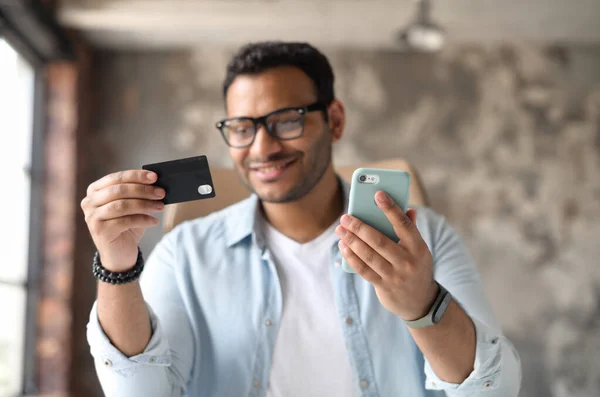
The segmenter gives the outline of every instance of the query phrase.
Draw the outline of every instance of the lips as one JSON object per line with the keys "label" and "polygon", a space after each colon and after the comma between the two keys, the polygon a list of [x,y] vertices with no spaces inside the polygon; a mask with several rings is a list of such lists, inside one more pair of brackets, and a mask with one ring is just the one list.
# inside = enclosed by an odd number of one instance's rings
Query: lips
{"label": "lips", "polygon": [[286,166],[290,164],[296,160],[295,158],[290,158],[292,159],[288,159],[275,162],[271,162],[259,165],[254,165],[249,168],[253,171],[267,171],[285,168]]}
{"label": "lips", "polygon": [[297,160],[294,158],[275,162],[271,162],[264,164],[251,166],[250,170],[258,176],[260,180],[266,181],[273,180],[279,177],[290,165]]}

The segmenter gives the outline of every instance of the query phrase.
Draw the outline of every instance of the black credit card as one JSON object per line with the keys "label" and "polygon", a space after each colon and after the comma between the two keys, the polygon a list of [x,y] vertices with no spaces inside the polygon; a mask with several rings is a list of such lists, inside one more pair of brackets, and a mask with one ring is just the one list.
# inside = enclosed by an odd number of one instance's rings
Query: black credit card
{"label": "black credit card", "polygon": [[144,164],[143,169],[155,172],[158,176],[158,180],[153,184],[166,190],[166,194],[162,201],[165,205],[215,197],[215,191],[209,167],[208,161],[206,155],[199,156],[145,165]]}

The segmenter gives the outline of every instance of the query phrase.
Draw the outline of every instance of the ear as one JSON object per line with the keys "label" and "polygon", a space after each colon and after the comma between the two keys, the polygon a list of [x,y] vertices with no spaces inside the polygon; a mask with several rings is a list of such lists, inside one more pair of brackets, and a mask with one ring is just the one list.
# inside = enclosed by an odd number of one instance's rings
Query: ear
{"label": "ear", "polygon": [[340,140],[343,134],[344,129],[345,125],[345,110],[342,102],[335,98],[328,108],[328,114],[329,126],[332,133],[332,138],[334,143]]}

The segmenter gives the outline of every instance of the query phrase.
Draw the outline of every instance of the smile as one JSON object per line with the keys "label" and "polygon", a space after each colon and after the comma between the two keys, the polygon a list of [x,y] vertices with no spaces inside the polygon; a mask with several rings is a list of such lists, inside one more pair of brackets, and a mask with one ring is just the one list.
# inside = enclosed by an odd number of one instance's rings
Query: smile
{"label": "smile", "polygon": [[250,170],[258,175],[259,178],[263,180],[272,180],[277,178],[292,164],[298,159],[294,158],[292,159],[287,159],[287,160],[275,163],[271,163],[259,166],[254,166],[250,167]]}

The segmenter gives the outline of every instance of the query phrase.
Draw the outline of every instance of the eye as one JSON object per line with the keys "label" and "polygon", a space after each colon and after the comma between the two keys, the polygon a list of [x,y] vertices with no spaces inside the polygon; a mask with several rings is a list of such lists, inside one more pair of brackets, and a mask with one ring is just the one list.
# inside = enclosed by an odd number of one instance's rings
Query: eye
{"label": "eye", "polygon": [[282,120],[279,121],[278,124],[283,125],[297,125],[300,121],[300,117],[296,117],[298,118],[293,118]]}
{"label": "eye", "polygon": [[244,127],[240,127],[242,128],[236,128],[232,130],[233,133],[238,134],[245,134],[251,131],[249,130],[251,129]]}
{"label": "eye", "polygon": [[239,121],[233,121],[225,125],[226,131],[229,135],[243,136],[250,135],[254,133],[254,127],[252,123],[247,122],[237,120]]}
{"label": "eye", "polygon": [[276,132],[279,134],[287,134],[294,133],[302,129],[302,121],[301,117],[297,117],[293,118],[288,118],[283,120],[279,120],[276,124]]}

